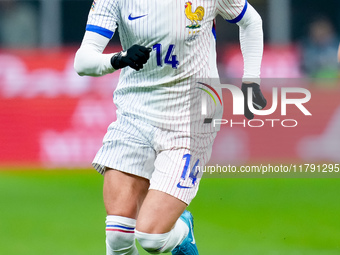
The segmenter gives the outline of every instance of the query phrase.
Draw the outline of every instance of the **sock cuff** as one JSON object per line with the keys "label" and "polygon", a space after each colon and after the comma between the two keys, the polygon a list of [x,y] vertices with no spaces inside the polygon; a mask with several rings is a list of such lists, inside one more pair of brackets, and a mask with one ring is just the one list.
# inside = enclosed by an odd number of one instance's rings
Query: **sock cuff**
{"label": "sock cuff", "polygon": [[139,237],[144,238],[151,240],[166,240],[170,234],[170,232],[165,233],[161,234],[152,234],[146,233],[136,230],[135,231],[135,235]]}
{"label": "sock cuff", "polygon": [[135,237],[134,233],[135,229],[136,221],[137,220],[129,218],[120,216],[112,215],[108,215],[106,218],[106,254],[109,255],[123,254],[138,255],[137,249],[135,245]]}
{"label": "sock cuff", "polygon": [[134,219],[121,216],[111,215],[107,215],[106,220],[106,225],[121,225],[132,228],[134,229],[136,225],[136,220]]}

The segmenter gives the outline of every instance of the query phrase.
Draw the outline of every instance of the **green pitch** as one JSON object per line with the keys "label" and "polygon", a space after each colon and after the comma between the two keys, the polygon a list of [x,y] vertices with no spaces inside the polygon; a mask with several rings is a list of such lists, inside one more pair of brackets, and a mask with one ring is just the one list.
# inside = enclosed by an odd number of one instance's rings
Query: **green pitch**
{"label": "green pitch", "polygon": [[[198,195],[189,208],[195,217],[195,236],[201,255],[224,254],[239,255],[248,254],[257,255],[276,254],[293,255],[306,254],[325,255],[340,254],[340,179],[278,179],[212,179],[203,179]],[[105,212],[102,201],[102,177],[93,170],[61,171],[0,171],[0,254],[17,255],[84,255],[105,254]],[[147,254],[141,250],[140,254]]]}

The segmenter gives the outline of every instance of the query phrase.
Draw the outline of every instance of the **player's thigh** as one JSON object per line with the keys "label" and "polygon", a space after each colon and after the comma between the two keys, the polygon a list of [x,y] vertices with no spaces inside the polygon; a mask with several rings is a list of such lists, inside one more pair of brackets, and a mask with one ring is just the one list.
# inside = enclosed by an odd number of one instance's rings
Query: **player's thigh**
{"label": "player's thigh", "polygon": [[180,148],[178,149],[171,149],[162,151],[159,153],[155,162],[155,169],[151,178],[149,191],[144,201],[137,219],[136,229],[141,232],[157,234],[166,233],[172,229],[177,220],[190,202],[197,192],[199,181],[199,177],[193,184],[192,180],[188,180],[189,173],[185,175],[185,181],[182,177],[186,167],[186,160],[182,160],[187,156],[184,155],[190,155],[190,150],[187,148]]}
{"label": "player's thigh", "polygon": [[155,190],[149,190],[149,191],[144,201],[138,216],[137,221],[136,230],[146,233],[155,234],[167,233],[172,229],[176,222],[187,206],[187,204],[175,197],[161,191]]}
{"label": "player's thigh", "polygon": [[108,215],[117,215],[136,219],[140,208],[147,194],[149,186],[149,180],[145,178],[138,176],[115,170],[111,169],[107,169],[104,175],[104,179],[103,192],[105,208]]}
{"label": "player's thigh", "polygon": [[216,136],[216,133],[193,135],[189,136],[185,135],[180,135],[175,132],[172,133],[166,132],[163,137],[159,136],[160,142],[164,136],[170,142],[164,142],[160,148],[159,152],[155,161],[155,168],[150,181],[150,189],[138,216],[136,229],[142,232],[151,233],[165,233],[170,231],[182,213],[196,195],[198,190],[200,180],[203,174],[202,170],[204,165],[208,162],[211,154],[212,144]]}

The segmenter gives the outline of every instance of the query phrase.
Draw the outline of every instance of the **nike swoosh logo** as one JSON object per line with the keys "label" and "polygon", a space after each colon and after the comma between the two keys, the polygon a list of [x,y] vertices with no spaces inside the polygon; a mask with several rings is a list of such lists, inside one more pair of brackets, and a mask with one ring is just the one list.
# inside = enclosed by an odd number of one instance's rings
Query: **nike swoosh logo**
{"label": "nike swoosh logo", "polygon": [[143,15],[134,17],[133,18],[131,13],[128,18],[130,21],[134,20],[147,16],[148,14]]}
{"label": "nike swoosh logo", "polygon": [[180,182],[177,184],[177,188],[186,189],[192,188],[193,187],[183,186],[181,185]]}

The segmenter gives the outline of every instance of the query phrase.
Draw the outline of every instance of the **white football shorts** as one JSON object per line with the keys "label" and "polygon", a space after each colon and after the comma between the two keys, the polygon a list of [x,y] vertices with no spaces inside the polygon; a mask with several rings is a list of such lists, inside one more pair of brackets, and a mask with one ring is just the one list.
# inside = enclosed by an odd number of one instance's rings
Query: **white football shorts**
{"label": "white football shorts", "polygon": [[106,168],[114,169],[131,174],[146,178],[150,180],[150,189],[161,191],[171,195],[181,200],[187,204],[196,196],[198,189],[199,183],[203,173],[199,172],[208,161],[211,155],[213,142],[216,136],[216,132],[212,133],[200,133],[194,134],[190,132],[179,132],[171,130],[167,130],[156,127],[137,119],[122,115],[118,115],[117,120],[110,125],[106,134],[103,140],[103,145],[98,152],[94,159],[92,165],[99,173],[104,174]]}

